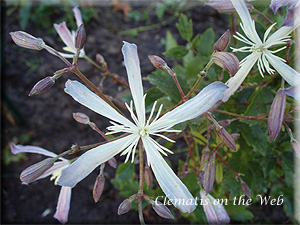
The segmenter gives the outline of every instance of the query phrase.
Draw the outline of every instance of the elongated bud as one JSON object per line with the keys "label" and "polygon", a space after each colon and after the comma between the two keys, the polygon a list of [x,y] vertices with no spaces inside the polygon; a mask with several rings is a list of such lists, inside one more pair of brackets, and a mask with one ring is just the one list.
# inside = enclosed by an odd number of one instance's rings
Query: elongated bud
{"label": "elongated bud", "polygon": [[215,163],[216,162],[213,161],[209,162],[205,170],[203,180],[203,187],[206,192],[206,193],[210,193],[209,192],[212,188],[214,183],[215,177]]}
{"label": "elongated bud", "polygon": [[[235,8],[230,0],[211,0],[207,3],[204,4],[207,5],[213,8],[218,11],[225,12],[236,12],[236,10]],[[246,3],[246,7],[249,9],[251,9],[254,7],[250,4]]]}
{"label": "elongated bud", "polygon": [[101,175],[99,175],[96,179],[96,180],[94,184],[93,191],[93,197],[96,204],[99,200],[103,192],[105,183],[105,177]]}
{"label": "elongated bud", "polygon": [[237,71],[238,71],[239,67],[239,62],[237,58],[233,53],[225,52],[216,52],[211,56],[211,60],[216,64],[225,70],[229,72],[230,76],[234,76]]}
{"label": "elongated bud", "polygon": [[154,201],[156,202],[153,204],[152,203],[152,207],[157,214],[162,217],[168,219],[174,219],[174,217],[171,212],[165,205],[158,201]]}
{"label": "elongated bud", "polygon": [[251,198],[251,193],[250,189],[247,184],[243,181],[241,181],[241,187],[245,195],[249,198]]}
{"label": "elongated bud", "polygon": [[42,38],[37,38],[25,32],[21,31],[17,31],[13,32],[10,32],[10,34],[14,42],[19,46],[30,49],[37,50],[41,50],[45,47],[42,46],[45,45],[45,44]]}
{"label": "elongated bud", "polygon": [[51,158],[48,158],[30,166],[24,170],[22,172],[20,176],[20,180],[25,183],[30,183],[34,181],[39,177],[46,171],[51,168],[54,164],[54,163]]}
{"label": "elongated bud", "polygon": [[132,205],[132,201],[131,201],[127,199],[126,199],[119,205],[118,210],[118,215],[121,215],[126,213],[130,210]]}
{"label": "elongated bud", "polygon": [[236,145],[234,140],[230,134],[222,127],[221,128],[216,130],[219,137],[224,145],[225,145],[229,148],[235,151],[236,151]]}
{"label": "elongated bud", "polygon": [[149,55],[148,57],[150,60],[153,66],[157,68],[162,70],[166,69],[167,65],[167,64],[163,59],[158,56],[154,55]]}
{"label": "elongated bud", "polygon": [[96,55],[96,59],[100,64],[104,64],[105,62],[105,61],[104,57],[100,54],[97,53]]}
{"label": "elongated bud", "polygon": [[117,167],[117,162],[115,158],[116,157],[112,157],[112,158],[108,160],[108,164],[113,168],[116,169]]}
{"label": "elongated bud", "polygon": [[202,168],[202,164],[206,161],[208,160],[210,153],[209,149],[207,147],[203,152],[201,159],[201,166]]}
{"label": "elongated bud", "polygon": [[36,83],[32,89],[31,90],[29,94],[29,96],[36,95],[40,94],[46,91],[52,87],[55,83],[55,79],[52,77],[49,76],[44,78],[43,79]]}
{"label": "elongated bud", "polygon": [[148,190],[151,186],[153,182],[153,176],[150,168],[149,167],[145,167],[145,171],[144,175],[145,179],[145,182],[147,186],[147,188]]}
{"label": "elongated bud", "polygon": [[206,170],[201,170],[198,175],[197,178],[197,182],[199,186],[203,181],[205,172],[205,171]]}
{"label": "elongated bud", "polygon": [[281,129],[282,124],[284,116],[284,114],[286,106],[286,94],[283,89],[279,89],[273,101],[269,114],[268,121],[269,137],[269,141],[275,141]]}
{"label": "elongated bud", "polygon": [[219,51],[217,52],[223,51],[227,48],[230,42],[231,36],[230,31],[228,28],[227,30],[219,39],[214,45],[213,47],[213,51]]}
{"label": "elongated bud", "polygon": [[85,29],[83,24],[81,24],[77,29],[75,35],[75,47],[78,51],[79,50],[83,49],[86,39],[86,34]]}
{"label": "elongated bud", "polygon": [[[218,123],[220,126],[225,127],[229,125],[230,125],[231,121],[230,123],[230,120],[220,120],[222,121],[218,121]],[[214,124],[212,125],[207,129],[210,130],[214,130],[218,127]]]}
{"label": "elongated bud", "polygon": [[291,141],[291,147],[293,151],[298,158],[299,160],[300,158],[300,146],[297,140],[293,138]]}
{"label": "elongated bud", "polygon": [[88,124],[90,123],[90,119],[87,115],[83,113],[77,112],[78,113],[73,113],[73,118],[78,122],[84,124]]}

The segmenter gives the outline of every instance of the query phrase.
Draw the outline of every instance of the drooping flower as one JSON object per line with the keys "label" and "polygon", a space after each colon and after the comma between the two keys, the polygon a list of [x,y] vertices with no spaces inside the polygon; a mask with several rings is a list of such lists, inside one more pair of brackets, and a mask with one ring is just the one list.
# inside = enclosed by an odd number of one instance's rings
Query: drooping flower
{"label": "drooping flower", "polygon": [[[300,19],[296,20],[293,27],[282,27],[271,35],[269,36],[271,30],[275,24],[271,25],[266,31],[262,42],[256,31],[255,27],[255,23],[251,18],[246,6],[243,0],[231,0],[242,22],[241,27],[245,35],[245,36],[237,32],[236,39],[248,45],[232,51],[235,52],[246,52],[251,53],[240,62],[240,68],[234,77],[230,78],[226,83],[229,88],[224,94],[224,98],[223,101],[227,101],[230,96],[235,92],[242,83],[256,62],[261,76],[265,72],[272,74],[276,71],[292,86],[299,85],[300,83],[300,74],[295,70],[285,63],[285,60],[273,54],[285,49],[285,46],[276,50],[270,50],[270,48],[286,44],[290,39],[289,34],[297,28],[300,24]],[[270,67],[270,63],[273,68]]]}
{"label": "drooping flower", "polygon": [[[66,25],[66,22],[63,22],[59,24],[54,24],[54,27],[57,32],[59,36],[66,46],[62,49],[66,51],[74,54],[69,54],[59,52],[63,57],[68,58],[73,58],[73,57],[76,52],[75,43],[75,31],[70,31]],[[81,13],[78,7],[74,7],[73,10],[77,26],[78,27],[83,23]],[[84,57],[85,53],[84,49],[82,49],[81,48],[79,57]]]}
{"label": "drooping flower", "polygon": [[283,26],[293,26],[294,24],[294,20],[298,17],[300,16],[300,1],[298,0],[272,0],[270,6],[275,14],[279,8],[283,6],[287,6],[286,9],[287,13],[284,21],[282,25]]}
{"label": "drooping flower", "polygon": [[[159,133],[166,132],[179,132],[179,130],[170,129],[177,124],[194,118],[207,111],[217,102],[223,98],[223,93],[228,87],[220,82],[215,82],[207,86],[193,98],[158,118],[162,109],[162,104],[159,108],[155,118],[154,113],[157,102],[154,103],[148,120],[146,120],[145,109],[145,98],[143,91],[139,59],[136,45],[124,42],[122,52],[124,56],[125,66],[127,71],[130,88],[133,100],[130,105],[126,105],[134,122],[132,122],[120,114],[103,100],[79,82],[70,80],[66,82],[65,92],[72,96],[78,102],[105,117],[110,118],[112,126],[108,126],[109,134],[126,133],[127,135],[113,141],[106,143],[88,151],[81,156],[67,168],[62,171],[62,175],[59,179],[58,184],[73,187],[93,171],[98,166],[119,153],[123,155],[127,154],[125,162],[131,157],[131,161],[134,161],[135,152],[139,141],[142,141],[147,157],[148,166],[150,166],[160,186],[166,195],[173,203],[178,208],[185,213],[190,213],[196,208],[196,201],[186,187],[176,175],[163,158],[161,154],[166,155],[173,152],[153,140],[153,136],[158,136],[174,143],[174,141]],[[136,110],[136,115],[133,110],[133,102]]]}
{"label": "drooping flower", "polygon": [[[61,189],[58,200],[56,211],[54,217],[62,223],[66,223],[68,221],[68,217],[70,205],[71,197],[71,189],[72,188],[63,186]],[[69,164],[68,160],[62,157],[60,157],[58,162],[55,162],[53,166],[38,177],[34,180],[38,180],[46,177],[52,175],[51,180],[55,179],[55,185],[57,185],[57,181],[61,173],[61,170],[67,167]],[[54,157],[58,156],[54,153],[39,147],[35,146],[26,146],[11,144],[11,150],[12,154],[27,153],[35,153],[44,155],[50,157]],[[29,184],[24,182],[23,182],[23,184]]]}

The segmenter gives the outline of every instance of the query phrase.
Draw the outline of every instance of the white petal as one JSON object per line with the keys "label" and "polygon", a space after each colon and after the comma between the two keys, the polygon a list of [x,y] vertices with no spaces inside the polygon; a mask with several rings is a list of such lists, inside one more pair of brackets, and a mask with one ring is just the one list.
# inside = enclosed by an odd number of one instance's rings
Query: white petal
{"label": "white petal", "polygon": [[250,16],[249,10],[248,9],[244,1],[242,0],[231,0],[243,24],[244,30],[246,35],[250,37],[252,41],[253,41],[257,44],[261,44],[262,43],[255,29],[253,21]]}
{"label": "white petal", "polygon": [[41,176],[36,179],[37,180],[44,178],[52,174],[57,170],[62,168],[63,167],[67,166],[70,163],[67,160],[63,161],[55,162],[53,166],[42,174]]}
{"label": "white petal", "polygon": [[133,127],[135,125],[134,124],[120,114],[107,103],[94,93],[91,91],[85,86],[77,81],[73,81],[69,80],[66,83],[66,85],[65,92],[72,96],[76,101],[103,116],[129,127]]}
{"label": "white petal", "polygon": [[54,27],[61,39],[65,44],[65,45],[69,47],[75,51],[76,51],[75,46],[74,40],[72,35],[70,31],[67,27],[65,22],[63,22],[59,24],[54,24]]}
{"label": "white petal", "polygon": [[273,68],[277,70],[277,71],[291,86],[295,86],[300,84],[300,74],[295,70],[291,67],[285,63],[276,56],[267,51],[265,54],[268,60],[273,67]]}
{"label": "white petal", "polygon": [[82,18],[81,12],[78,7],[79,6],[77,6],[73,8],[73,11],[75,18],[77,26],[78,27],[83,23]]}
{"label": "white petal", "polygon": [[143,97],[143,91],[142,80],[141,75],[140,64],[137,51],[137,46],[124,41],[124,44],[122,48],[122,51],[124,58],[125,65],[128,77],[129,84],[132,95],[134,102],[136,108],[137,116],[141,125],[145,125],[145,109]]}
{"label": "white petal", "polygon": [[197,204],[196,201],[187,188],[177,176],[169,166],[160,154],[155,148],[154,144],[150,142],[146,136],[142,138],[142,139],[147,155],[147,159],[151,166],[153,172],[161,188],[166,195],[176,208],[180,209],[184,213],[190,213],[195,210]]}
{"label": "white petal", "polygon": [[125,148],[135,139],[136,135],[129,135],[119,139],[99,146],[92,149],[88,151],[81,156],[74,162],[68,167],[62,170],[62,174],[57,183],[62,186],[66,186],[73,187],[79,182],[91,173],[96,167],[105,162],[120,152]]}
{"label": "white petal", "polygon": [[169,128],[174,125],[194,118],[202,114],[208,110],[213,106],[219,101],[222,100],[224,91],[228,88],[226,85],[221,82],[214,82],[207,86],[199,93],[194,97],[181,105],[170,111],[157,120],[150,124],[149,129],[153,132],[157,131],[157,130],[165,128]]}
{"label": "white petal", "polygon": [[62,187],[60,193],[58,200],[56,211],[54,217],[62,223],[64,224],[65,223],[68,221],[68,216],[70,207],[71,195],[71,188],[69,187]]}
{"label": "white petal", "polygon": [[253,52],[255,53],[250,54],[247,58],[234,76],[229,79],[226,83],[226,84],[229,88],[224,92],[224,96],[223,101],[226,102],[229,98],[229,97],[235,93],[235,92],[240,86],[252,68],[255,63],[258,59],[260,57],[261,53],[257,52]]}

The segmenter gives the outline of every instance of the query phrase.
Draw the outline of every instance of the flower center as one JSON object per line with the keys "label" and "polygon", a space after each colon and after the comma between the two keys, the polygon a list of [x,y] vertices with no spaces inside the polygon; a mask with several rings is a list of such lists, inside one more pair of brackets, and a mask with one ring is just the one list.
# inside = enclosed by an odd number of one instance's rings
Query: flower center
{"label": "flower center", "polygon": [[264,44],[260,45],[254,45],[252,46],[250,51],[255,52],[262,52],[266,49],[265,48]]}
{"label": "flower center", "polygon": [[138,133],[141,137],[143,137],[149,134],[148,126],[144,126],[146,127],[141,128]]}

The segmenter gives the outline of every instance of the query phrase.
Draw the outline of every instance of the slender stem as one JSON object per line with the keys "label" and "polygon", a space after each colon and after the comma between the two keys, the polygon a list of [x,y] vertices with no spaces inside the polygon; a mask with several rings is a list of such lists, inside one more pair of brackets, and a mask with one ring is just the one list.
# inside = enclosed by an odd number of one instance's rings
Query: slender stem
{"label": "slender stem", "polygon": [[204,77],[205,76],[200,76],[197,81],[196,81],[194,85],[189,92],[185,97],[185,99],[188,99],[196,89]]}
{"label": "slender stem", "polygon": [[72,64],[65,58],[57,51],[51,47],[47,45],[44,45],[43,47],[51,52],[52,52],[56,55],[64,62],[69,66],[67,67],[72,67]]}
{"label": "slender stem", "polygon": [[139,143],[139,185],[138,198],[139,214],[139,218],[140,222],[142,225],[145,224],[143,216],[142,207],[143,190],[144,176],[143,172],[144,170],[143,150],[142,142],[140,138]]}
{"label": "slender stem", "polygon": [[234,171],[226,162],[222,160],[221,156],[217,153],[216,154],[216,155],[219,159],[228,169],[234,173],[235,177],[236,178],[240,176],[240,174]]}
{"label": "slender stem", "polygon": [[[258,10],[254,8],[252,10],[260,15],[270,23],[271,25],[274,24],[273,21],[271,21],[268,17]],[[279,28],[275,25],[274,27],[278,30]]]}

